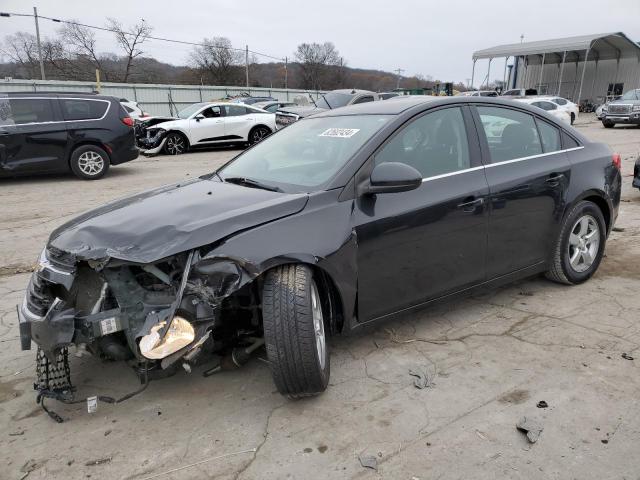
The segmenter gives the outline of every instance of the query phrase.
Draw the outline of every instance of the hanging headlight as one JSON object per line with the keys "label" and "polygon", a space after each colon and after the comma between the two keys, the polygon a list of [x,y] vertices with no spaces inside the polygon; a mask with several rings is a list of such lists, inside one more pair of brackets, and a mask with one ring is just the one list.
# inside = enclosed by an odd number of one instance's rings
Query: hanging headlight
{"label": "hanging headlight", "polygon": [[174,353],[188,345],[195,339],[195,333],[193,327],[189,321],[179,316],[175,316],[171,321],[165,336],[161,340],[159,332],[166,325],[165,321],[160,322],[151,328],[149,334],[142,337],[139,343],[140,352],[145,357],[149,359],[162,359]]}

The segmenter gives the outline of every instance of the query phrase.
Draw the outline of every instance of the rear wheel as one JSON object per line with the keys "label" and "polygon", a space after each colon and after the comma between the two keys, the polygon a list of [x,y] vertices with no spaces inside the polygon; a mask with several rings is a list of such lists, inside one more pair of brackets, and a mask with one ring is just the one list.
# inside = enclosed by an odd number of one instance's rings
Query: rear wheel
{"label": "rear wheel", "polygon": [[166,154],[173,155],[179,155],[186,152],[188,145],[186,138],[182,134],[175,132],[171,132],[166,136],[165,144],[163,149]]}
{"label": "rear wheel", "polygon": [[262,309],[265,343],[273,379],[280,393],[291,398],[297,398],[314,395],[323,392],[327,386],[330,374],[329,355],[327,347],[325,331],[325,317],[323,313],[322,300],[311,269],[307,266],[298,264],[289,264],[271,270],[266,277],[263,289]]}
{"label": "rear wheel", "polygon": [[272,133],[270,129],[264,126],[257,126],[252,129],[249,134],[249,143],[252,145],[261,141],[265,138]]}
{"label": "rear wheel", "polygon": [[612,128],[616,125],[614,123],[606,120],[603,120],[602,123],[605,128]]}
{"label": "rear wheel", "polygon": [[598,206],[588,201],[581,201],[573,208],[565,220],[553,256],[550,270],[546,274],[549,279],[563,284],[578,284],[587,280],[595,273],[602,259],[606,240],[606,226],[603,214]]}
{"label": "rear wheel", "polygon": [[103,177],[108,171],[110,164],[109,157],[105,150],[99,147],[92,145],[85,145],[79,147],[73,151],[70,160],[70,166],[74,174],[79,178],[87,180],[95,180]]}

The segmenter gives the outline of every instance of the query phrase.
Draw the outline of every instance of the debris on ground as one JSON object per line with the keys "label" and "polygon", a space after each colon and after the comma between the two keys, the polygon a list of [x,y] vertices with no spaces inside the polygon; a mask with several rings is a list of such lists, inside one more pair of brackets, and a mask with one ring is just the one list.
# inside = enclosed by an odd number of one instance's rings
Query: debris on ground
{"label": "debris on ground", "polygon": [[530,443],[535,443],[538,439],[543,429],[542,425],[534,419],[523,416],[516,425],[517,429],[523,432],[525,432]]}
{"label": "debris on ground", "polygon": [[11,432],[10,431],[9,436],[20,436],[24,434],[25,433],[24,430],[17,430],[19,431]]}
{"label": "debris on ground", "polygon": [[634,361],[634,357],[626,353],[622,353],[621,357],[626,360]]}
{"label": "debris on ground", "polygon": [[625,228],[621,227],[613,227],[612,230],[614,232],[624,232],[625,230]]}
{"label": "debris on ground", "polygon": [[519,295],[524,296],[534,296],[534,293],[529,291],[524,291],[524,290],[519,292]]}
{"label": "debris on ground", "polygon": [[373,469],[373,470],[377,471],[377,460],[376,456],[368,454],[359,454],[358,458],[362,467],[367,468]]}
{"label": "debris on ground", "polygon": [[538,402],[536,406],[538,407],[536,408],[548,408],[548,403],[546,401],[542,400]]}
{"label": "debris on ground", "polygon": [[95,466],[105,464],[111,462],[112,458],[113,457],[107,457],[103,458],[89,461],[85,463],[85,466]]}
{"label": "debris on ground", "polygon": [[408,374],[414,377],[414,386],[419,389],[429,388],[433,386],[432,378],[425,372],[421,370],[416,368],[417,369],[410,369]]}

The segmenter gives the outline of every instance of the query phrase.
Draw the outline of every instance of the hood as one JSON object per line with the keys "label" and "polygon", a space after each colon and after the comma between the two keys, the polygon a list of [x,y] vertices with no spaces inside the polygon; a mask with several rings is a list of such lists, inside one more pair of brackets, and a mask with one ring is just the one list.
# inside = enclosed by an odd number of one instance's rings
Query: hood
{"label": "hood", "polygon": [[185,119],[173,119],[175,120],[162,121],[149,126],[146,128],[162,128],[166,130],[169,130],[173,128],[177,128],[181,126],[184,126]]}
{"label": "hood", "polygon": [[138,263],[150,263],[181,252],[212,243],[240,231],[297,213],[303,209],[308,199],[307,194],[288,194],[263,190],[206,179],[196,179],[186,183],[170,185],[122,199],[86,213],[56,229],[49,238],[49,246],[68,252],[83,260],[99,260],[111,258]]}
{"label": "hood", "polygon": [[277,111],[280,113],[289,113],[297,115],[302,118],[318,113],[326,111],[326,109],[317,107],[313,105],[307,106],[299,106],[285,107]]}

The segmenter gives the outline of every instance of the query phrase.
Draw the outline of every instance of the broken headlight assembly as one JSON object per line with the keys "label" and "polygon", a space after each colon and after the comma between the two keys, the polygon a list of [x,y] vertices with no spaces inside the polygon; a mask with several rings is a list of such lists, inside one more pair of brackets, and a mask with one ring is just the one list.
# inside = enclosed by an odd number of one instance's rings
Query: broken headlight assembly
{"label": "broken headlight assembly", "polygon": [[191,323],[181,316],[175,316],[171,321],[167,328],[166,321],[160,322],[152,327],[149,333],[141,338],[139,345],[141,354],[147,359],[156,360],[162,359],[178,351],[192,343],[195,338],[195,331]]}

